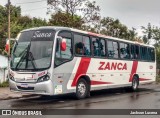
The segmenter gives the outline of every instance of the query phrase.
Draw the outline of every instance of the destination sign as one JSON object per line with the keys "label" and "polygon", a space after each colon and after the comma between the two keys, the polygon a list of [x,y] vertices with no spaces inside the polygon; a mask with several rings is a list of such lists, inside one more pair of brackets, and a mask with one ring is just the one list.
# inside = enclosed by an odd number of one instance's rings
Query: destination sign
{"label": "destination sign", "polygon": [[34,36],[33,34],[33,38],[49,38],[53,35],[52,34],[51,32],[45,32],[39,31],[35,31]]}

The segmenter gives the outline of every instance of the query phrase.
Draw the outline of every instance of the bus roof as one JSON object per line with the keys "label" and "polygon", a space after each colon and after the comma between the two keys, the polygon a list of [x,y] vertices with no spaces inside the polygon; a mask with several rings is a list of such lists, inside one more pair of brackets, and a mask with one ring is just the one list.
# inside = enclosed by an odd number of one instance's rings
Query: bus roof
{"label": "bus roof", "polygon": [[23,32],[33,30],[37,30],[48,29],[52,29],[57,31],[62,30],[66,30],[70,31],[77,32],[85,34],[89,34],[89,35],[98,37],[103,38],[111,39],[124,42],[135,44],[139,45],[148,46],[154,48],[154,46],[141,43],[135,41],[131,41],[127,40],[114,37],[110,36],[107,36],[102,34],[94,33],[86,31],[84,31],[77,29],[67,27],[53,26],[41,26],[43,27],[38,27],[27,29],[20,32]]}

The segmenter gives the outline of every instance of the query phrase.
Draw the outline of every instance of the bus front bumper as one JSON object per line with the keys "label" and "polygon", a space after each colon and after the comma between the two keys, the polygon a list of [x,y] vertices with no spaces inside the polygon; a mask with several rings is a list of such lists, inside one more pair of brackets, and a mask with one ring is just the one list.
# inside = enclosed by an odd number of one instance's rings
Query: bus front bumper
{"label": "bus front bumper", "polygon": [[54,90],[52,81],[50,80],[38,83],[18,83],[10,79],[9,80],[10,90],[14,92],[19,92],[32,94],[47,95],[54,95]]}

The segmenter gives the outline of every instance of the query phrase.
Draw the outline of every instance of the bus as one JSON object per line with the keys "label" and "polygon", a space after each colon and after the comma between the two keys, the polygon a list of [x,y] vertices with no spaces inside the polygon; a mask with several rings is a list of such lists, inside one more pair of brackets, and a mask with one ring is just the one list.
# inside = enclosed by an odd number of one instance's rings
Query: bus
{"label": "bus", "polygon": [[18,35],[11,54],[10,65],[9,77],[10,89],[11,91],[20,92],[43,95],[57,95],[70,93],[74,93],[78,99],[82,99],[90,96],[90,91],[113,88],[122,87],[128,87],[134,91],[137,90],[139,85],[143,84],[147,84],[155,82],[156,74],[156,69],[155,48],[152,46],[140,43],[94,33],[83,31],[76,29],[64,27],[48,26],[44,27],[33,28],[21,31]]}

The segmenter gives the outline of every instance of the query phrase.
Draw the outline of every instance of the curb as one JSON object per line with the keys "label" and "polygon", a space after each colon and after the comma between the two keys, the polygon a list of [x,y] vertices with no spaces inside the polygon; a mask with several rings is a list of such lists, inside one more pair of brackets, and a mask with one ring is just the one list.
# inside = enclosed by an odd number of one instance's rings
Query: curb
{"label": "curb", "polygon": [[33,94],[23,95],[16,94],[14,95],[10,95],[8,93],[6,97],[0,97],[0,100],[8,100],[15,99],[24,98],[31,97],[40,96],[38,95]]}

